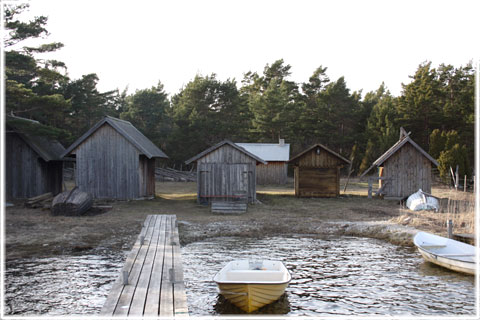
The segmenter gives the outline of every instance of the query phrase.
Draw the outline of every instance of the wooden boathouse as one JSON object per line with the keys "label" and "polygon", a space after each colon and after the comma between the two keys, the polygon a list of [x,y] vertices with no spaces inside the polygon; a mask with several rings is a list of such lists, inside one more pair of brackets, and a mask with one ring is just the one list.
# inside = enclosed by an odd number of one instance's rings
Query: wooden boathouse
{"label": "wooden boathouse", "polygon": [[266,164],[261,163],[256,166],[256,182],[260,185],[282,185],[287,183],[287,175],[288,163],[290,155],[290,144],[285,144],[284,139],[280,139],[278,144],[266,143],[235,143],[239,146],[267,162]]}
{"label": "wooden boathouse", "polygon": [[213,201],[228,201],[237,197],[246,197],[248,203],[252,203],[256,201],[256,167],[258,163],[267,164],[264,160],[258,157],[239,146],[228,140],[224,140],[193,157],[185,162],[187,165],[195,161],[197,165],[197,198],[199,203],[210,203]]}
{"label": "wooden boathouse", "polygon": [[373,178],[375,180],[380,180],[378,194],[382,194],[387,199],[402,199],[416,192],[420,189],[427,193],[431,193],[432,177],[432,165],[438,166],[438,162],[434,159],[417,144],[410,137],[401,127],[400,139],[395,144],[376,160],[373,163],[361,176],[362,179],[372,168],[378,167],[378,176]]}
{"label": "wooden boathouse", "polygon": [[340,188],[340,168],[351,162],[322,144],[315,144],[294,157],[288,162],[294,166],[294,175],[295,195],[298,197],[338,197]]}
{"label": "wooden boathouse", "polygon": [[76,158],[76,169],[75,176],[77,185],[81,191],[91,193],[94,198],[101,199],[117,199],[124,200],[155,196],[155,158],[168,158],[165,153],[156,146],[128,121],[106,116],[77,140],[64,152],[64,156],[71,155]]}
{"label": "wooden boathouse", "polygon": [[62,155],[65,149],[57,140],[53,139],[42,133],[42,125],[37,121],[14,116],[7,116],[6,122],[5,143],[5,195],[7,200],[29,198],[50,192],[55,195],[62,191],[63,171],[63,166]]}

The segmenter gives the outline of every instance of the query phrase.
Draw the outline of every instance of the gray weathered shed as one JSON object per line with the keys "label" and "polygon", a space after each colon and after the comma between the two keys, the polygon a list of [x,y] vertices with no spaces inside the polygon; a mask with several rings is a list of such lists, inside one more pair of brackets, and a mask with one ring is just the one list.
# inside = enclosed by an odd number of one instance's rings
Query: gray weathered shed
{"label": "gray weathered shed", "polygon": [[8,116],[6,127],[5,168],[5,194],[7,200],[19,198],[28,198],[40,195],[49,192],[55,195],[62,191],[63,168],[62,155],[65,149],[59,142],[44,135],[37,129],[42,125],[37,121],[18,117]]}
{"label": "gray weathered shed", "polygon": [[282,138],[278,144],[264,143],[235,143],[239,146],[267,162],[267,164],[258,164],[256,168],[256,181],[258,185],[277,184],[287,184],[287,171],[290,154],[290,144],[286,144]]}
{"label": "gray weathered shed", "polygon": [[433,165],[438,166],[438,162],[434,159],[417,144],[411,138],[402,128],[400,138],[396,143],[381,156],[373,162],[372,166],[365,171],[360,177],[364,176],[374,167],[379,167],[379,173],[381,194],[386,198],[400,199],[408,196],[421,189],[427,193],[431,193],[432,175],[431,169]]}
{"label": "gray weathered shed", "polygon": [[257,163],[267,164],[264,160],[258,157],[230,141],[224,140],[186,161],[186,165],[196,161],[197,165],[197,198],[199,203],[208,203],[213,200],[218,201],[227,201],[243,195],[247,197],[248,202],[252,203],[256,201],[256,167]]}
{"label": "gray weathered shed", "polygon": [[94,198],[115,199],[132,199],[155,196],[155,158],[168,158],[165,153],[161,150],[133,126],[130,122],[107,116],[94,125],[91,129],[73,143],[66,151],[63,156],[69,155],[76,156],[76,183],[81,190],[92,194]]}

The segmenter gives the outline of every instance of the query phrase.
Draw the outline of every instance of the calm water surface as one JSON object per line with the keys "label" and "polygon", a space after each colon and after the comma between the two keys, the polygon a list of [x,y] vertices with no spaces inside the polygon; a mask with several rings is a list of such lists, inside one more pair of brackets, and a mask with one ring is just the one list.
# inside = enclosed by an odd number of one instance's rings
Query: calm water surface
{"label": "calm water surface", "polygon": [[[187,294],[190,314],[195,316],[244,313],[219,296],[212,278],[229,260],[246,258],[257,259],[282,259],[292,275],[292,281],[280,300],[259,310],[257,313],[313,316],[328,315],[369,315],[382,314],[405,315],[473,315],[475,311],[474,277],[448,271],[423,261],[417,252],[372,239],[347,237],[331,239],[321,239],[306,237],[253,239],[237,238],[216,238],[190,244],[182,248]],[[124,261],[125,252],[96,251],[90,254],[39,259],[21,259],[7,262],[5,276],[5,313],[19,315],[47,314],[52,315],[94,315],[100,312],[113,282],[117,277]]]}
{"label": "calm water surface", "polygon": [[216,286],[212,279],[216,272],[229,261],[235,259],[261,259],[265,258],[282,260],[292,275],[292,280],[283,297],[278,302],[260,309],[257,313],[300,315],[304,316],[335,315],[466,315],[475,315],[475,293],[474,277],[452,272],[423,261],[417,252],[374,239],[347,237],[331,239],[320,239],[305,237],[295,238],[275,238],[255,239],[233,238],[218,238],[190,244],[182,249],[190,314],[196,315],[244,313],[216,293]]}

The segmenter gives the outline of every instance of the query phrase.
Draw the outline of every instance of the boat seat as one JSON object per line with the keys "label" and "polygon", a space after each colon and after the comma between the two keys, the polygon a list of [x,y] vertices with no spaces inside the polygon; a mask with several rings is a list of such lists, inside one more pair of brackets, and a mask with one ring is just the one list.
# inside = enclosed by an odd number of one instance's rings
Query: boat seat
{"label": "boat seat", "polygon": [[225,281],[240,281],[244,282],[257,281],[283,281],[285,273],[281,271],[263,270],[232,270],[225,273]]}
{"label": "boat seat", "polygon": [[421,248],[428,249],[444,248],[447,246],[445,245],[422,245]]}

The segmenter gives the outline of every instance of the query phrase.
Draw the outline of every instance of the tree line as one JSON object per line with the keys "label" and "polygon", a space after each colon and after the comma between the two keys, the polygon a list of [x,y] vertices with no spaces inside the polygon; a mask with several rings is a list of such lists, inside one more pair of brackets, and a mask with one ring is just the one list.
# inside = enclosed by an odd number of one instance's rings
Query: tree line
{"label": "tree line", "polygon": [[262,73],[247,71],[239,84],[235,79],[219,80],[215,74],[196,76],[176,93],[169,97],[160,81],[154,86],[128,94],[126,89],[100,92],[97,87],[99,79],[96,74],[83,75],[80,79],[69,79],[66,65],[60,61],[39,58],[63,47],[63,43],[50,43],[32,47],[21,45],[25,40],[48,36],[46,17],[41,16],[25,22],[19,16],[28,8],[28,4],[16,5],[5,5],[4,13],[5,39],[5,113],[37,120],[49,128],[49,132],[65,145],[69,145],[106,114],[129,121],[170,156],[170,164],[182,162],[223,139],[239,142],[278,142],[279,137],[291,144],[292,155],[315,143],[321,143],[352,160],[352,168],[358,176],[398,140],[400,127],[412,132],[411,136],[417,143],[439,161],[439,171],[442,178],[448,180],[449,168],[459,165],[461,175],[473,175],[474,153],[474,69],[471,62],[459,67],[443,64],[435,67],[428,61],[420,64],[410,82],[402,85],[402,93],[397,97],[392,95],[382,82],[377,90],[364,94],[360,91],[351,92],[344,77],[334,80],[329,79],[326,66],[320,65],[306,82],[296,83],[290,79],[291,66],[282,59],[266,64]]}

